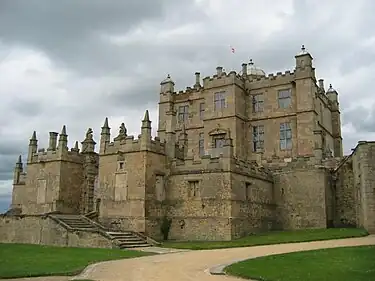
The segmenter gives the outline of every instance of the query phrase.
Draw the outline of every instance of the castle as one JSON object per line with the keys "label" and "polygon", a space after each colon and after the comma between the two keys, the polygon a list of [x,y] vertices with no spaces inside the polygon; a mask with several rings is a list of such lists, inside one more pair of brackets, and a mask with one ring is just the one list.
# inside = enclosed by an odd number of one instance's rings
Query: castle
{"label": "castle", "polygon": [[[42,216],[53,216],[56,223],[58,214],[84,216],[104,228],[137,233],[157,240],[162,239],[162,226],[167,218],[170,238],[180,240],[231,240],[254,232],[282,229],[321,228],[343,226],[365,227],[370,233],[375,231],[375,151],[375,143],[361,141],[350,156],[343,156],[340,110],[337,91],[330,85],[326,91],[323,79],[317,81],[311,55],[304,47],[295,57],[295,71],[267,75],[251,61],[242,65],[242,71],[226,73],[223,67],[217,67],[215,75],[201,79],[199,72],[195,73],[195,85],[177,93],[170,75],[161,82],[157,138],[151,136],[151,122],[147,110],[141,123],[141,133],[137,138],[128,135],[123,123],[114,139],[106,117],[102,130],[97,154],[91,128],[87,132],[80,150],[77,142],[74,148],[68,150],[66,127],[62,128],[61,134],[51,131],[48,150],[38,149],[36,133],[30,139],[26,173],[20,158],[15,166],[12,205],[4,220],[8,220],[8,225],[0,224],[9,241],[18,240],[9,234],[12,228],[11,217],[24,216]],[[69,224],[67,219],[61,226],[68,228]]]}

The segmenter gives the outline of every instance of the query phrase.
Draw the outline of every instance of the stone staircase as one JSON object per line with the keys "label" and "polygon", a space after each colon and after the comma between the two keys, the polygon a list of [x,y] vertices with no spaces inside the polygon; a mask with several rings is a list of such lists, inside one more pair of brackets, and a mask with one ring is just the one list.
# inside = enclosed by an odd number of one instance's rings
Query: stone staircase
{"label": "stone staircase", "polygon": [[86,217],[82,215],[58,214],[49,214],[49,217],[61,225],[65,228],[69,230],[74,231],[95,232],[100,234],[108,239],[110,239],[115,246],[124,249],[129,248],[146,247],[153,246],[147,242],[147,238],[137,233],[130,231],[120,232],[107,229],[98,223],[93,221]]}

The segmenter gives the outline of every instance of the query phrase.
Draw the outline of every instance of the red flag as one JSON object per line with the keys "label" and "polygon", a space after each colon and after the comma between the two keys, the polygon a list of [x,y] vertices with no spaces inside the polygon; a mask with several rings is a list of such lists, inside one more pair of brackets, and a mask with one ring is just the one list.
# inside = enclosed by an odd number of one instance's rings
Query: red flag
{"label": "red flag", "polygon": [[232,54],[233,53],[235,53],[235,48],[231,46],[230,46]]}

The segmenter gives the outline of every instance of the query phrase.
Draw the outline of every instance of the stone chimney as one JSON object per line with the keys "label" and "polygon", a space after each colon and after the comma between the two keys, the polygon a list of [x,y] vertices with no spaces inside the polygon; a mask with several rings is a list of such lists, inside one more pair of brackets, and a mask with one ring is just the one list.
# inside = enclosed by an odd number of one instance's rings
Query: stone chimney
{"label": "stone chimney", "polygon": [[47,150],[50,151],[54,151],[56,150],[57,142],[58,133],[56,132],[49,132],[49,146]]}
{"label": "stone chimney", "polygon": [[220,77],[222,76],[223,71],[223,67],[219,66],[216,68],[217,72],[217,76]]}
{"label": "stone chimney", "polygon": [[319,88],[322,90],[324,90],[324,79],[320,79],[318,80],[319,84]]}
{"label": "stone chimney", "polygon": [[201,73],[197,72],[195,74],[195,83],[194,87],[196,88],[200,88],[201,87],[200,80],[200,74]]}
{"label": "stone chimney", "polygon": [[243,63],[242,66],[242,75],[245,76],[247,75],[247,63]]}

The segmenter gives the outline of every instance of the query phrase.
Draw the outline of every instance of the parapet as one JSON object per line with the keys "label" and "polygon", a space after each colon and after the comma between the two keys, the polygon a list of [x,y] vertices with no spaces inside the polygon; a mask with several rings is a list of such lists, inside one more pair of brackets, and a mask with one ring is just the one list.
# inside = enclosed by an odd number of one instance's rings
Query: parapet
{"label": "parapet", "polygon": [[247,85],[250,89],[260,89],[260,88],[276,86],[278,85],[291,83],[295,81],[295,73],[289,70],[288,70],[284,72],[277,72],[276,75],[271,73],[272,74],[268,74],[268,76],[258,77],[254,79],[251,79],[251,77],[246,81]]}
{"label": "parapet", "polygon": [[206,89],[221,87],[229,85],[236,85],[239,87],[243,88],[244,86],[244,81],[242,77],[234,71],[229,72],[228,75],[225,71],[221,72],[219,71],[216,75],[205,77],[203,80],[203,88]]}
{"label": "parapet", "polygon": [[[138,152],[141,151],[141,141],[142,136],[140,134],[137,139],[133,135],[129,135],[120,140],[115,140],[107,144],[106,148],[105,153],[101,154],[104,155],[117,154],[119,150],[120,151],[126,153],[134,152]],[[161,141],[159,137],[155,137],[155,138],[150,140],[148,147],[148,151],[149,151],[160,154],[165,154],[165,143]]]}
{"label": "parapet", "polygon": [[58,161],[64,161],[78,163],[82,163],[83,161],[82,155],[77,151],[73,147],[69,152],[68,150],[64,151],[60,154],[58,150],[47,150],[43,148],[38,150],[38,152],[34,154],[32,159],[33,159],[32,163]]}

